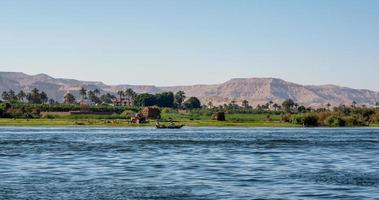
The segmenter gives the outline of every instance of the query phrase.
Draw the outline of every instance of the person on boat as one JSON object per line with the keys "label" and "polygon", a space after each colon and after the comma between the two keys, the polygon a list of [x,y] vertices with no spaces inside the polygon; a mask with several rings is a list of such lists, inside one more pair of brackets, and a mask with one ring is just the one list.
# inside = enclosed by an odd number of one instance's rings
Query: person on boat
{"label": "person on boat", "polygon": [[176,125],[171,119],[170,125],[169,123],[169,127],[175,127]]}

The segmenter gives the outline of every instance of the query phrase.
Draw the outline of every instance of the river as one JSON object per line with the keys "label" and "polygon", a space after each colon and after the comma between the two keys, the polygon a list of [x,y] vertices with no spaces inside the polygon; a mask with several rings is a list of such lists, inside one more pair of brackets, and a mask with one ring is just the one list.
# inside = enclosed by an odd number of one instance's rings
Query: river
{"label": "river", "polygon": [[216,199],[336,199],[340,198],[353,199],[372,199],[379,198],[379,129],[371,128],[328,129],[324,128],[295,129],[291,128],[185,128],[178,130],[168,130],[148,128],[107,128],[71,127],[0,127],[0,199]]}

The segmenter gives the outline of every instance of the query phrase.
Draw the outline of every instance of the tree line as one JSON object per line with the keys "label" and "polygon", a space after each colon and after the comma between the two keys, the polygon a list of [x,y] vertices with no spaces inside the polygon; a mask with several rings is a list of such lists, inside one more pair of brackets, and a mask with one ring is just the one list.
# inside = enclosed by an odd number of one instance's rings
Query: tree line
{"label": "tree line", "polygon": [[[183,108],[190,109],[201,108],[201,103],[199,99],[195,97],[191,97],[186,100],[185,92],[179,91],[174,94],[173,92],[164,92],[155,94],[145,93],[138,94],[133,90],[129,88],[125,90],[119,90],[116,92],[117,96],[109,93],[104,94],[100,96],[100,92],[98,89],[92,90],[87,90],[82,87],[79,92],[81,98],[81,102],[88,100],[93,103],[98,104],[102,103],[106,104],[110,104],[112,103],[121,105],[125,105],[131,107],[135,107],[154,106],[172,108]],[[64,97],[64,103],[72,104],[77,102],[74,95],[70,93],[66,93]]]}
{"label": "tree line", "polygon": [[[21,102],[25,102],[26,99],[29,103],[39,104],[46,103],[50,100],[47,95],[44,91],[40,92],[37,88],[34,88],[31,92],[27,93],[26,93],[22,90],[20,90],[17,94],[12,90],[2,92],[2,94],[1,96],[4,101],[13,102],[17,102],[17,101]],[[55,101],[51,99],[50,99],[51,101]]]}
{"label": "tree line", "polygon": [[[117,104],[123,106],[135,107],[154,106],[172,108],[194,109],[201,108],[201,103],[199,99],[195,97],[189,97],[188,100],[184,91],[179,91],[174,94],[173,92],[164,92],[155,94],[145,93],[139,94],[131,89],[119,90],[115,93],[116,95],[109,93],[101,94],[100,89],[88,90],[83,87],[78,91],[80,98],[79,102],[76,98],[75,95],[69,92],[64,95],[63,103],[67,104],[88,103],[92,103],[97,105],[102,104]],[[38,104],[58,104],[59,102],[49,98],[47,94],[43,91],[40,92],[36,87],[30,93],[26,93],[22,90],[17,93],[12,90],[2,92],[2,99],[7,102],[16,102]]]}

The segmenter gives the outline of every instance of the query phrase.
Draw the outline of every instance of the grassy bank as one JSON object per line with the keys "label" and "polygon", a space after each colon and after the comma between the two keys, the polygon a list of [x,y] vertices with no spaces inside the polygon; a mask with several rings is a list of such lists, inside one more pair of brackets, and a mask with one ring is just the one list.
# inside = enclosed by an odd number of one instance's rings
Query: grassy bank
{"label": "grassy bank", "polygon": [[[0,126],[96,126],[113,127],[133,127],[154,126],[155,121],[151,121],[147,123],[139,124],[130,124],[125,120],[111,120],[89,119],[74,120],[68,119],[0,119]],[[191,126],[198,127],[202,126],[221,127],[283,127],[298,127],[297,125],[288,123],[272,122],[230,122],[226,121],[224,122],[212,121],[193,120],[189,121],[182,121],[176,122],[180,124],[184,124],[187,126]]]}
{"label": "grassy bank", "polygon": [[[126,121],[127,120],[121,119],[110,120],[106,119],[64,119],[66,118],[58,119],[6,119],[2,118],[0,121],[0,126],[90,126],[113,127],[151,127],[155,125],[155,121],[151,121],[147,123],[141,124],[131,124]],[[184,120],[178,120],[177,124],[185,124],[186,126],[197,127],[302,127],[302,126],[295,124],[276,121],[270,121],[272,122],[264,121],[226,121],[200,120],[191,120],[188,119]],[[379,124],[371,124],[370,127],[379,127]]]}
{"label": "grassy bank", "polygon": [[126,120],[116,119],[118,120],[96,119],[77,119],[79,120],[67,119],[64,118],[60,119],[0,119],[0,126],[103,126],[105,127],[109,126],[109,127],[113,126],[117,127],[118,125],[119,127],[126,126],[147,126],[152,125],[152,123],[140,124],[128,124]]}
{"label": "grassy bank", "polygon": [[[302,123],[299,122],[298,115],[293,115],[293,120],[287,120],[285,123],[283,119],[286,115],[274,112],[270,113],[227,113],[225,116],[227,121],[221,121],[211,120],[213,111],[204,109],[188,111],[179,111],[172,109],[161,109],[161,123],[166,124],[173,120],[178,124],[183,124],[187,126],[199,127],[203,126],[214,127],[302,127]],[[152,127],[156,124],[154,119],[146,123],[138,124],[131,124],[125,119],[130,119],[130,117],[135,115],[135,112],[128,110],[120,114],[100,115],[93,114],[83,115],[46,115],[39,118],[26,119],[22,118],[0,118],[0,126],[90,126],[113,127],[139,127],[148,126]],[[379,127],[379,123],[370,124],[371,127]],[[345,126],[355,127],[359,125],[350,125],[347,122]],[[328,121],[324,119],[318,121]],[[320,124],[321,127],[326,125]],[[364,124],[360,126],[368,126]]]}

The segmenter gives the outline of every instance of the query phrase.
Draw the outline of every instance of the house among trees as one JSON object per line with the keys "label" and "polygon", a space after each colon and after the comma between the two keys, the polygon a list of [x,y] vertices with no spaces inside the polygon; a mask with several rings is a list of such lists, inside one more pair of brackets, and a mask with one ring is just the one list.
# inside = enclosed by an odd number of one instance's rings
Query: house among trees
{"label": "house among trees", "polygon": [[115,106],[129,106],[131,105],[131,101],[128,99],[121,99],[117,98],[117,99],[112,100],[112,104]]}

